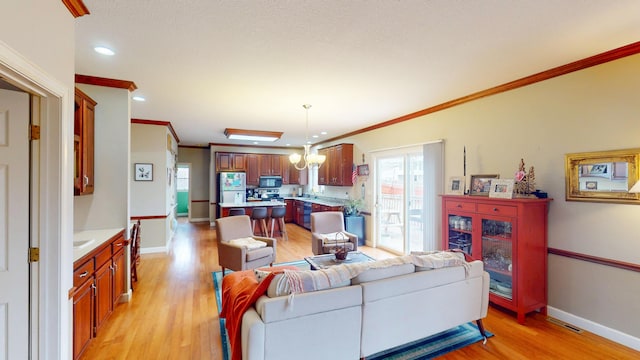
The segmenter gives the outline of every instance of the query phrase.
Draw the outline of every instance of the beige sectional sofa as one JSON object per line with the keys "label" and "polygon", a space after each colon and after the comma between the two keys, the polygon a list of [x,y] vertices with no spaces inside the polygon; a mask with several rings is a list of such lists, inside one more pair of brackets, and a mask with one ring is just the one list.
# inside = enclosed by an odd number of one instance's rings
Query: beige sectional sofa
{"label": "beige sectional sofa", "polygon": [[243,360],[328,359],[352,359],[365,358],[378,352],[435,334],[465,323],[482,319],[487,316],[489,284],[489,274],[483,270],[483,262],[473,261],[466,266],[458,266],[435,269],[420,268],[411,263],[382,268],[372,268],[361,273],[343,286],[300,294],[276,296],[274,288],[277,280],[272,282],[267,294],[262,296],[243,316],[241,332]]}

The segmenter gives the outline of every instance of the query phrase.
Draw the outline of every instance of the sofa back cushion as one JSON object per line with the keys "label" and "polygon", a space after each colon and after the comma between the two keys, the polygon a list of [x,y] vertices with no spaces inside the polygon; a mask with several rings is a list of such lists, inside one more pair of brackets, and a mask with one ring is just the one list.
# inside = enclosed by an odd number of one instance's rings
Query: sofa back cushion
{"label": "sofa back cushion", "polygon": [[351,284],[357,285],[363,283],[397,276],[412,273],[415,271],[415,266],[409,262],[404,264],[399,264],[386,267],[376,268],[371,268],[364,271],[355,277],[351,280]]}

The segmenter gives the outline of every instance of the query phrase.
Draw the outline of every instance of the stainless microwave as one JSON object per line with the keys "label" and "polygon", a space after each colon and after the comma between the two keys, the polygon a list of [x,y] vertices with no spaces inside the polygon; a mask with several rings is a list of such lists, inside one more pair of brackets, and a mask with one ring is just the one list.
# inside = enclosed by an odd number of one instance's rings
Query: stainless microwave
{"label": "stainless microwave", "polygon": [[259,188],[280,188],[282,185],[282,177],[280,176],[260,176],[259,179]]}

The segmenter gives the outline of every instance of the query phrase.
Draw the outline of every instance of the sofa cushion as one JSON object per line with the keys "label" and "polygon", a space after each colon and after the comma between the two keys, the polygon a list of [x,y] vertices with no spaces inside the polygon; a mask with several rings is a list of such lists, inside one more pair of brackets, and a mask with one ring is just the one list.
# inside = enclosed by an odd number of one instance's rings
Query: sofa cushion
{"label": "sofa cushion", "polygon": [[247,251],[246,256],[246,261],[250,262],[251,261],[262,258],[270,256],[273,254],[273,248],[271,247],[262,247],[264,248],[260,248]]}
{"label": "sofa cushion", "polygon": [[386,298],[408,294],[425,289],[433,288],[468,279],[482,277],[483,271],[483,263],[480,261],[471,261],[468,272],[464,266],[458,266],[435,269],[428,271],[416,272],[412,274],[408,274],[391,279],[391,278],[380,279],[380,281],[372,281],[361,284],[363,291],[363,302],[370,302]]}
{"label": "sofa cushion", "polygon": [[351,280],[351,284],[356,284],[383,279],[400,275],[409,274],[415,271],[415,266],[411,262],[412,258],[409,256],[399,256],[395,258],[379,260],[368,263],[369,269],[362,272],[352,279]]}
{"label": "sofa cushion", "polygon": [[226,243],[232,246],[244,248],[248,250],[251,250],[259,248],[266,247],[267,243],[255,239],[251,237],[245,237],[247,238],[242,238],[234,239],[226,241]]}

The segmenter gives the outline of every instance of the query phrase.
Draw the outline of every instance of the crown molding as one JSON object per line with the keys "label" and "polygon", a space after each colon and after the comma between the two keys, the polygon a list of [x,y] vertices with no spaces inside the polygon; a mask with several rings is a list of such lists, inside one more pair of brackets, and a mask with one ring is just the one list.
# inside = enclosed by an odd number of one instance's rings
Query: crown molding
{"label": "crown molding", "polygon": [[85,75],[77,74],[75,76],[75,82],[78,83],[93,85],[108,87],[125,89],[131,92],[137,89],[137,87],[134,82],[126,80],[122,80],[106,78]]}
{"label": "crown molding", "polygon": [[90,14],[89,10],[88,9],[85,5],[82,0],[62,0],[62,2],[67,8],[75,18],[80,17],[84,15]]}

